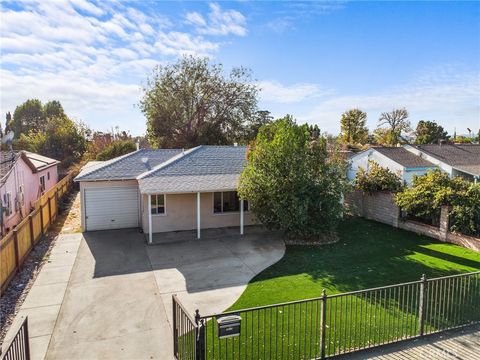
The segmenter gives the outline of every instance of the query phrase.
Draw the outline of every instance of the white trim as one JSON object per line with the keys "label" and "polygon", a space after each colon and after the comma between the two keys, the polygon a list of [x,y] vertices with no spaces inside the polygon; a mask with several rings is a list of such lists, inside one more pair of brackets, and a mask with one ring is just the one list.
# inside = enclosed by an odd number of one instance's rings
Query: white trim
{"label": "white trim", "polygon": [[[159,213],[151,214],[153,217],[157,217],[166,216],[167,214],[166,194],[162,193],[158,193],[156,194],[149,194],[149,196],[155,196],[158,198],[159,195],[163,195],[164,199],[164,203],[163,208],[164,206],[164,211],[163,213]],[[157,205],[157,212],[158,210],[158,203]],[[151,207],[151,202],[150,205]]]}
{"label": "white trim", "polygon": [[151,196],[149,193],[148,198],[148,218],[149,232],[148,230],[149,236],[149,244],[152,244],[153,239],[152,232],[152,222],[151,205]]}
{"label": "white trim", "polygon": [[197,239],[200,239],[201,235],[201,213],[200,215],[201,207],[200,205],[201,201],[201,197],[200,192],[197,192]]}
{"label": "white trim", "polygon": [[243,235],[244,233],[244,200],[242,199],[240,199],[240,234]]}

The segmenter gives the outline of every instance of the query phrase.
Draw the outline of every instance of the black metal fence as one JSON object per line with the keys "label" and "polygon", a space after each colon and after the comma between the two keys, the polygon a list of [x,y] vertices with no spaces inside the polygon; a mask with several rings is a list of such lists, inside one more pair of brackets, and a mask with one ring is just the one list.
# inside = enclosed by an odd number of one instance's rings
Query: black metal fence
{"label": "black metal fence", "polygon": [[26,317],[19,329],[17,333],[10,344],[5,353],[1,358],[1,360],[30,360],[29,336],[28,335],[28,317]]}
{"label": "black metal fence", "polygon": [[[339,294],[328,295],[324,292],[319,298],[258,307],[219,314],[204,316],[197,315],[195,319],[189,318],[189,322],[195,321],[190,335],[186,329],[177,331],[177,343],[180,333],[185,338],[191,335],[196,340],[188,354],[196,354],[196,358],[176,355],[178,359],[320,359],[447,330],[480,322],[480,272],[428,279],[424,276],[418,281]],[[217,320],[229,315],[239,315],[241,319],[241,328],[238,335],[219,339]]]}
{"label": "black metal fence", "polygon": [[197,349],[196,345],[199,340],[197,331],[199,330],[195,319],[191,317],[174,294],[172,298],[173,304],[173,322],[174,344],[174,355],[177,360],[193,360],[197,359]]}

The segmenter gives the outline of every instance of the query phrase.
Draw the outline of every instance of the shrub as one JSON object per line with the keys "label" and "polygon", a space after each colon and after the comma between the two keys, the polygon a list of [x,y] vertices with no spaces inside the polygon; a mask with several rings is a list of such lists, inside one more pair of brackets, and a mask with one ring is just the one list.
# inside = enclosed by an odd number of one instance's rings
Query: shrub
{"label": "shrub", "polygon": [[288,235],[317,240],[324,233],[333,230],[342,216],[342,195],[348,187],[345,162],[327,151],[326,141],[324,137],[313,138],[307,125],[298,125],[288,116],[261,128],[248,156],[249,161],[241,176],[239,194],[241,198],[248,199],[251,210],[259,221],[268,228],[283,231]]}
{"label": "shrub", "polygon": [[96,160],[102,161],[109,160],[116,157],[135,151],[136,147],[135,143],[131,140],[120,140],[122,141],[117,141],[110,144],[102,151],[96,156]]}
{"label": "shrub", "polygon": [[355,188],[369,194],[373,194],[375,192],[382,191],[399,192],[403,187],[401,179],[398,175],[386,168],[381,167],[379,164],[372,160],[369,160],[369,167],[368,171],[360,167],[357,172],[355,182]]}

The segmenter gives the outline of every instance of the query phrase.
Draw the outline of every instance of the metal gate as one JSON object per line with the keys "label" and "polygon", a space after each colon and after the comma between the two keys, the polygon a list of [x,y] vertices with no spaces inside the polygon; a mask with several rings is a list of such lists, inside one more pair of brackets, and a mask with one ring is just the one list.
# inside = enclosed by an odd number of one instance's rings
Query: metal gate
{"label": "metal gate", "polygon": [[198,330],[199,328],[197,324],[198,320],[192,318],[179,301],[176,295],[172,295],[173,307],[173,328],[174,350],[174,355],[177,360],[196,360],[198,357],[196,344],[201,335]]}

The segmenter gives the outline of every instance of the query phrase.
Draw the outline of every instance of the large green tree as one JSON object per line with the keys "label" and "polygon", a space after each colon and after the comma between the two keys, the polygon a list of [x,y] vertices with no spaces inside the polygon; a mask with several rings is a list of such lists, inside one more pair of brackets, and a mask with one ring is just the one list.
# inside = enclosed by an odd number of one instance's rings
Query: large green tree
{"label": "large green tree", "polygon": [[85,137],[85,131],[84,127],[76,123],[67,117],[54,117],[48,119],[43,130],[37,131],[31,130],[28,134],[22,133],[15,147],[22,149],[38,153],[61,161],[63,167],[67,167],[73,163],[79,161],[82,157],[87,147],[87,143]]}
{"label": "large green tree", "polygon": [[132,139],[125,140],[118,140],[113,142],[108,145],[100,152],[96,156],[96,160],[104,161],[132,152],[136,150],[136,145]]}
{"label": "large green tree", "polygon": [[403,141],[404,141],[402,134],[403,133],[411,131],[411,127],[410,123],[408,119],[409,115],[407,110],[404,108],[399,109],[395,109],[390,112],[385,112],[381,113],[378,123],[379,128],[383,128],[381,127],[385,125],[389,135],[388,137],[389,143],[388,145],[394,146]]}
{"label": "large green tree", "polygon": [[8,123],[8,130],[13,130],[17,139],[23,134],[27,135],[32,131],[42,131],[46,129],[48,119],[53,118],[65,118],[67,117],[60,102],[56,100],[51,100],[44,104],[38,99],[29,99],[22,104],[16,107],[13,115],[13,119]]}
{"label": "large green tree", "polygon": [[359,109],[350,109],[342,114],[340,118],[342,142],[349,144],[365,144],[368,138],[368,129],[366,126],[367,114]]}
{"label": "large green tree", "polygon": [[447,131],[444,130],[444,128],[433,121],[428,121],[420,120],[417,125],[416,130],[416,137],[415,144],[432,144],[437,143],[441,140],[448,140],[449,138]]}
{"label": "large green tree", "polygon": [[347,187],[345,162],[333,152],[328,151],[325,137],[313,138],[308,125],[297,125],[290,115],[260,129],[258,136],[248,156],[248,163],[241,176],[239,194],[241,198],[248,199],[250,208],[260,222],[271,229],[280,230],[291,236],[297,236],[308,239],[315,239],[323,233],[334,229],[342,215],[341,198]]}
{"label": "large green tree", "polygon": [[181,58],[178,62],[155,68],[144,89],[143,97],[139,104],[140,108],[147,118],[147,130],[149,139],[154,146],[169,147],[190,147],[202,144],[227,144],[241,139],[244,133],[244,126],[255,117],[257,109],[257,88],[254,84],[249,71],[243,67],[235,68],[226,76],[222,64],[212,64],[208,58],[202,58],[190,56]]}

